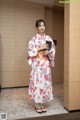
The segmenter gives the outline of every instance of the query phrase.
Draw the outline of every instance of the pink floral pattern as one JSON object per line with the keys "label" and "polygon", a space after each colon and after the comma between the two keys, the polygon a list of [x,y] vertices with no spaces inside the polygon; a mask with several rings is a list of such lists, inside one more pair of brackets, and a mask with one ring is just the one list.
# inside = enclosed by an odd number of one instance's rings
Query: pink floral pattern
{"label": "pink floral pattern", "polygon": [[[47,35],[44,34],[44,36],[42,39],[41,36],[38,34],[36,34],[29,42],[28,51],[29,58],[28,56],[28,58],[29,66],[30,64],[32,69],[30,75],[29,90],[29,98],[34,100],[36,104],[37,103],[43,103],[49,101],[53,99],[53,91],[52,82],[51,71],[50,66],[52,65],[54,67],[55,50],[55,46],[52,39]],[[42,45],[46,43],[46,41],[50,41],[52,42],[52,46],[50,51],[49,52],[49,56],[48,54],[49,60],[36,58],[36,57],[38,53],[38,48],[41,48]]]}

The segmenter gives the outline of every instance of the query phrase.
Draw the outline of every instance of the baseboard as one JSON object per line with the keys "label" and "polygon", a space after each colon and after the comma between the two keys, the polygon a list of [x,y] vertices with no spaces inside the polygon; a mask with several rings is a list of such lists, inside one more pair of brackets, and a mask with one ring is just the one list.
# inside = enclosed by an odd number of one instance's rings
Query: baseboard
{"label": "baseboard", "polygon": [[72,110],[68,110],[68,109],[64,107],[64,109],[65,109],[70,113],[76,112],[80,112],[80,109]]}
{"label": "baseboard", "polygon": [[1,84],[0,86],[0,93],[1,91]]}
{"label": "baseboard", "polygon": [[20,88],[28,88],[30,86],[17,86],[15,87],[1,87],[1,89],[9,89]]}

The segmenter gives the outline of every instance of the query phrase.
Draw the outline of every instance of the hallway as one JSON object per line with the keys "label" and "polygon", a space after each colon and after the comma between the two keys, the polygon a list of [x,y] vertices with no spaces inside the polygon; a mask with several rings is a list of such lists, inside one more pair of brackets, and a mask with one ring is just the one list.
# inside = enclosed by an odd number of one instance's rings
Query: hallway
{"label": "hallway", "polygon": [[47,108],[47,112],[42,114],[35,113],[37,112],[34,109],[34,103],[28,99],[27,92],[28,92],[28,88],[23,88],[7,89],[2,89],[2,91],[0,95],[0,113],[7,113],[8,120],[12,120],[24,118],[29,118],[36,117],[45,116],[58,114],[69,113],[64,109],[63,104],[63,85],[61,84],[54,84],[54,100],[49,103],[46,103]]}

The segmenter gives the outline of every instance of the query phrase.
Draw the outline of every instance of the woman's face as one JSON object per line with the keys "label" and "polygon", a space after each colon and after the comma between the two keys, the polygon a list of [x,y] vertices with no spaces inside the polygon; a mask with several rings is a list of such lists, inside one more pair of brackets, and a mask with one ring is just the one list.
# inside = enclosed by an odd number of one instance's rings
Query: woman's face
{"label": "woman's face", "polygon": [[40,34],[43,34],[45,31],[45,27],[44,22],[41,22],[37,29]]}

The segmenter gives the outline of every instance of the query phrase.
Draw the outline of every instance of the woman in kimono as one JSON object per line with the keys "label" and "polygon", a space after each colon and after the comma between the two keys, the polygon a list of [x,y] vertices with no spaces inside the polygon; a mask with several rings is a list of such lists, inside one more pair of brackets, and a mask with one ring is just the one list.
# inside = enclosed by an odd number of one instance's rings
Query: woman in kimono
{"label": "woman in kimono", "polygon": [[[29,98],[34,100],[35,104],[35,110],[39,113],[46,112],[47,110],[44,104],[44,103],[52,100],[53,98],[53,90],[52,83],[51,70],[51,66],[55,67],[54,66],[55,50],[55,46],[53,41],[50,36],[46,35],[45,32],[46,25],[44,21],[45,20],[40,19],[36,21],[35,25],[37,29],[38,33],[34,36],[32,38],[29,42],[28,51],[28,62],[30,66],[31,64],[31,69],[29,85]],[[46,44],[46,41],[52,42],[51,43],[51,47],[49,50],[49,46],[50,45]]]}

